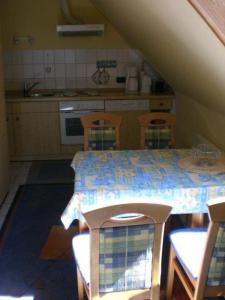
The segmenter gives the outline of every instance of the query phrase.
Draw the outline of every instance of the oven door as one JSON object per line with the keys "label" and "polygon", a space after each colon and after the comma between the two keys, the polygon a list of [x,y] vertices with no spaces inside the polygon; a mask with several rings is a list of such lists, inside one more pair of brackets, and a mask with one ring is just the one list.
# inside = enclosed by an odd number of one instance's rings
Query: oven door
{"label": "oven door", "polygon": [[82,115],[91,113],[91,111],[67,111],[69,112],[63,111],[65,112],[60,112],[60,120],[61,140],[61,144],[82,144],[83,142],[83,135],[84,133],[82,124],[80,118]]}

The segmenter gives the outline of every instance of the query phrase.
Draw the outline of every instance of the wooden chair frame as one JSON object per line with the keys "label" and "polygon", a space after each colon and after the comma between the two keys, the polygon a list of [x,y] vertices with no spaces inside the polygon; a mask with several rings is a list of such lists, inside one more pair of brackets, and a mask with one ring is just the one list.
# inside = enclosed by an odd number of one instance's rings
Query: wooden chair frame
{"label": "wooden chair frame", "polygon": [[[79,300],[83,300],[83,292],[85,291],[89,299],[94,300],[102,299],[107,300],[124,300],[128,299],[137,300],[149,299],[160,300],[160,288],[161,266],[162,247],[164,226],[167,219],[172,208],[171,206],[153,203],[131,203],[129,204],[115,205],[97,209],[96,210],[85,213],[84,216],[88,224],[90,231],[90,245],[91,249],[90,266],[91,274],[90,287],[84,286],[83,280],[78,268],[77,267],[78,277],[78,288]],[[143,289],[120,292],[103,293],[99,293],[99,236],[100,238],[99,229],[101,228],[134,225],[139,225],[141,224],[155,224],[154,244],[152,256],[152,280],[151,289]],[[115,219],[113,217],[127,212],[132,213],[137,213],[143,215],[140,217],[123,220]]]}
{"label": "wooden chair frame", "polygon": [[207,240],[204,254],[203,259],[201,263],[201,267],[199,277],[195,280],[184,270],[180,264],[178,259],[172,246],[171,247],[169,262],[168,276],[167,285],[167,300],[172,299],[172,294],[174,278],[174,274],[176,273],[180,280],[190,299],[197,300],[201,300],[205,297],[214,297],[225,296],[225,286],[207,286],[206,284],[210,262],[210,258],[212,254],[214,247],[220,222],[225,222],[225,198],[218,198],[208,202],[208,207],[210,219],[210,222],[207,235]]}
{"label": "wooden chair frame", "polygon": [[161,125],[165,125],[171,126],[171,147],[174,148],[176,143],[175,132],[176,117],[174,114],[162,112],[149,112],[151,113],[144,114],[139,116],[138,119],[141,128],[140,139],[140,145],[141,149],[145,149],[145,132],[146,128],[148,128],[152,121],[157,120],[161,120],[165,122]]}
{"label": "wooden chair frame", "polygon": [[[89,131],[90,129],[99,128],[107,128],[111,127],[115,128],[116,140],[115,139],[116,145],[116,149],[119,150],[120,148],[120,127],[122,119],[123,118],[119,115],[111,113],[99,112],[94,112],[87,115],[84,115],[80,117],[84,130],[84,151],[90,150],[89,149]],[[94,124],[97,120],[101,120],[110,122],[110,126],[109,124],[102,125],[98,125]]]}

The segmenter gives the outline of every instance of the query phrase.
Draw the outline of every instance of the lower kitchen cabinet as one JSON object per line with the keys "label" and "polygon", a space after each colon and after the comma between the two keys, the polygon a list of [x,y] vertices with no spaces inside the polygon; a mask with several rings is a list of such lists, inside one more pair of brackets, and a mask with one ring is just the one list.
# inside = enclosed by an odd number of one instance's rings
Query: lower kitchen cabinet
{"label": "lower kitchen cabinet", "polygon": [[7,134],[5,133],[4,135],[0,136],[1,145],[0,150],[0,191],[0,205],[1,203],[1,202],[4,198],[6,195],[8,191],[9,181],[9,170],[8,163],[9,159],[8,154],[8,149],[7,145],[8,141],[7,138]]}
{"label": "lower kitchen cabinet", "polygon": [[60,152],[59,129],[59,122],[57,113],[21,113],[13,117],[14,136],[15,150],[15,156],[32,155],[57,154]]}
{"label": "lower kitchen cabinet", "polygon": [[14,105],[8,104],[7,107],[8,112],[7,117],[10,154],[11,160],[34,159],[46,159],[52,156],[60,154],[60,138],[59,117],[58,112],[50,111],[45,112],[41,111],[41,112],[35,111],[37,107],[33,106],[33,109],[26,109],[26,104],[21,108]]}

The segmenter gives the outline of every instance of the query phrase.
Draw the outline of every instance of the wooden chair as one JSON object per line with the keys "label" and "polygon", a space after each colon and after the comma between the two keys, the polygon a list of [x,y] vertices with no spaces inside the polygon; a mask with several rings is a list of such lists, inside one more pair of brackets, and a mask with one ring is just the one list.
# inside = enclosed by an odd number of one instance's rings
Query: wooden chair
{"label": "wooden chair", "polygon": [[119,131],[122,118],[116,114],[100,112],[98,112],[85,115],[81,116],[81,120],[84,130],[84,151],[91,150],[115,150],[120,148],[120,142]]}
{"label": "wooden chair", "polygon": [[167,205],[152,203],[131,203],[127,204],[115,205],[97,209],[86,213],[84,215],[90,229],[90,233],[82,234],[78,235],[73,238],[73,248],[77,266],[78,282],[79,300],[83,300],[83,291],[85,291],[89,299],[120,300],[131,300],[151,299],[158,300],[160,296],[160,283],[161,257],[163,236],[164,224],[172,208]]}
{"label": "wooden chair", "polygon": [[141,137],[140,144],[141,149],[152,149],[171,148],[175,148],[175,130],[176,118],[174,114],[167,113],[161,112],[153,112],[145,114],[139,116],[138,119],[141,129],[141,134],[140,132]]}
{"label": "wooden chair", "polygon": [[208,230],[194,228],[179,230],[170,234],[171,246],[168,274],[167,291],[167,299],[172,299],[172,294],[174,278],[174,274],[176,273],[188,295],[190,299],[201,300],[205,297],[214,297],[225,296],[225,198],[218,198],[208,202],[208,206],[210,221]]}

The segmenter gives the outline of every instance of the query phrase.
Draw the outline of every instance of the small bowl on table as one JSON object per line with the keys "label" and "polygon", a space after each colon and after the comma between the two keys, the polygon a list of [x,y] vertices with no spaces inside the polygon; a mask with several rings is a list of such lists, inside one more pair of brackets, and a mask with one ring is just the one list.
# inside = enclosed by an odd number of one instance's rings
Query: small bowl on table
{"label": "small bowl on table", "polygon": [[221,154],[221,152],[216,148],[208,144],[198,144],[197,146],[193,147],[192,152],[193,158],[195,165],[202,167],[210,167],[215,165]]}

